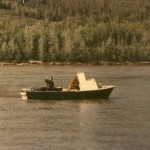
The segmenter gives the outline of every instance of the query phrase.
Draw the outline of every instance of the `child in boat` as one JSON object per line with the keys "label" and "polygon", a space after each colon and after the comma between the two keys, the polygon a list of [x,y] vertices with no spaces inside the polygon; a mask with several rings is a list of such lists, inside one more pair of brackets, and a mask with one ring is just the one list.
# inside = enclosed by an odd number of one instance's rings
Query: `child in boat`
{"label": "child in boat", "polygon": [[70,82],[70,89],[75,89],[79,90],[79,83],[77,77],[74,77]]}

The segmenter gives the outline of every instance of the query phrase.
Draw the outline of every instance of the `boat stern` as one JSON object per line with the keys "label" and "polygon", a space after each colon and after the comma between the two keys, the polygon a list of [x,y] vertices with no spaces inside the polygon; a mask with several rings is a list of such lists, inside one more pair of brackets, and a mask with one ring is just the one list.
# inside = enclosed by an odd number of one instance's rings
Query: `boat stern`
{"label": "boat stern", "polygon": [[27,93],[25,93],[31,89],[29,89],[25,88],[27,89],[22,89],[20,93],[21,97],[22,95],[22,100],[28,100]]}

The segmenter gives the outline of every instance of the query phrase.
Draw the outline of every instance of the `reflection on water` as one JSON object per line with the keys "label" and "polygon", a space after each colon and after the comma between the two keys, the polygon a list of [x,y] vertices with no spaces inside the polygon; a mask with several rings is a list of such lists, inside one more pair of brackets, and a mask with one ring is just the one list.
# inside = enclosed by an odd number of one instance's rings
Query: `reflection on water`
{"label": "reflection on water", "polygon": [[[149,149],[150,129],[149,130],[150,122],[149,114],[150,115],[149,91],[147,92],[150,87],[150,73],[148,67],[96,67],[74,67],[74,71],[71,67],[52,67],[45,68],[43,67],[25,67],[21,68],[15,67],[2,67],[0,74],[0,108],[0,149],[9,150],[18,150],[34,150],[32,149],[41,150],[57,149],[66,150],[80,150],[87,149],[91,150],[108,149],[140,149]],[[111,95],[109,100],[80,100],[74,101],[70,100],[64,101],[63,100],[57,101],[22,101],[19,93],[21,88],[42,85],[44,84],[44,78],[48,73],[54,76],[55,83],[58,84],[56,79],[61,79],[66,80],[71,78],[77,71],[85,71],[90,76],[95,77],[98,82],[115,85],[115,89]]]}

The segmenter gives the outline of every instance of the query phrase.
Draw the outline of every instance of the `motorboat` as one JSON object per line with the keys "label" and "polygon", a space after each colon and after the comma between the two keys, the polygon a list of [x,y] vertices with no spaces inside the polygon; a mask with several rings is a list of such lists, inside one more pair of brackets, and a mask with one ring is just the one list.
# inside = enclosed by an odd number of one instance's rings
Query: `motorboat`
{"label": "motorboat", "polygon": [[78,74],[77,72],[77,77],[79,84],[79,88],[77,89],[64,88],[60,87],[56,87],[52,90],[47,90],[45,86],[45,88],[28,88],[22,89],[20,94],[21,94],[23,100],[74,100],[93,99],[108,99],[110,95],[114,88],[114,86],[112,85],[102,85],[96,82],[97,81],[93,78],[86,79],[84,72],[79,72]]}

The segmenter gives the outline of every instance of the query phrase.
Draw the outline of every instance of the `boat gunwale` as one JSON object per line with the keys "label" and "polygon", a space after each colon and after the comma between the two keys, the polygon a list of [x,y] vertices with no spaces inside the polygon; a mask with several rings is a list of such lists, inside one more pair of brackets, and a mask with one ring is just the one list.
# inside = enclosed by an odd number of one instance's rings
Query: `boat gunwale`
{"label": "boat gunwale", "polygon": [[92,91],[90,92],[97,91],[106,90],[115,88],[115,86],[111,85],[109,86],[105,86],[101,87],[96,90],[69,90],[69,89],[66,91],[61,90],[63,91],[54,91],[56,90],[49,91],[48,90],[46,91],[34,90],[30,89],[32,90],[22,91],[20,92],[40,92],[53,93],[53,92],[56,93],[56,92],[59,93],[66,92],[64,93],[69,92],[88,92]]}

